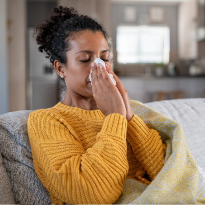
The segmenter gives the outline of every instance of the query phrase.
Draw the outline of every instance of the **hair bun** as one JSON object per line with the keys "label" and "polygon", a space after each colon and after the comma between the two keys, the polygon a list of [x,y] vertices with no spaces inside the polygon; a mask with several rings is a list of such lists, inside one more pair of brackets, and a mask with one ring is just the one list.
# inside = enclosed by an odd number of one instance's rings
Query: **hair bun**
{"label": "hair bun", "polygon": [[41,25],[37,26],[35,30],[36,39],[38,46],[40,52],[45,52],[51,63],[53,64],[56,59],[62,63],[66,63],[67,59],[66,52],[70,49],[70,45],[69,41],[70,37],[73,37],[73,33],[88,29],[94,32],[99,31],[103,33],[106,40],[107,36],[106,32],[100,24],[91,18],[85,15],[79,15],[77,11],[73,8],[64,7],[60,6],[57,8],[53,8],[53,12],[48,20],[43,21]]}
{"label": "hair bun", "polygon": [[78,16],[78,12],[72,7],[68,8],[69,7],[65,7],[59,6],[59,8],[54,8],[53,11],[56,16],[62,16],[67,18],[71,18],[77,16]]}

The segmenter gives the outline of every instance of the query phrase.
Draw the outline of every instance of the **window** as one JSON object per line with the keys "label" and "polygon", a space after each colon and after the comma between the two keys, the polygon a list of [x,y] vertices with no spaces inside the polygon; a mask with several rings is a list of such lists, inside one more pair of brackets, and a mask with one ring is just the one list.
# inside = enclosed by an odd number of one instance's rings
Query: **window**
{"label": "window", "polygon": [[169,63],[170,41],[170,32],[169,27],[155,26],[117,26],[117,37],[116,41],[117,49],[117,59],[119,63]]}

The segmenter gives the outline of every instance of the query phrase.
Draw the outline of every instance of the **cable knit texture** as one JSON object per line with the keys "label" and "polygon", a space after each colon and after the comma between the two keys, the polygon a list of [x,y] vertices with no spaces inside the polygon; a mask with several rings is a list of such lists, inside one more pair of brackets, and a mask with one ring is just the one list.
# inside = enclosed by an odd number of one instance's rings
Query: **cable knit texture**
{"label": "cable knit texture", "polygon": [[87,111],[79,108],[67,106],[59,102],[56,106],[48,109],[38,110],[30,114],[28,124],[28,131],[32,152],[35,171],[42,182],[49,192],[52,203],[57,204],[67,203],[72,204],[102,204],[113,203],[120,197],[126,177],[135,179],[144,183],[149,184],[156,176],[164,164],[164,159],[166,147],[162,142],[160,137],[157,131],[149,129],[141,119],[135,115],[129,122],[121,114],[111,114],[106,116],[99,110]]}

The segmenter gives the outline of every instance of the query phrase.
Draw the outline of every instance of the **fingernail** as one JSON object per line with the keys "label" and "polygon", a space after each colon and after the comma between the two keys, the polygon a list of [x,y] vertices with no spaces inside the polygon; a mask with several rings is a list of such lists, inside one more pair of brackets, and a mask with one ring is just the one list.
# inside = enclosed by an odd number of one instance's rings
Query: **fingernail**
{"label": "fingernail", "polygon": [[91,67],[94,67],[94,62],[92,62],[91,65]]}

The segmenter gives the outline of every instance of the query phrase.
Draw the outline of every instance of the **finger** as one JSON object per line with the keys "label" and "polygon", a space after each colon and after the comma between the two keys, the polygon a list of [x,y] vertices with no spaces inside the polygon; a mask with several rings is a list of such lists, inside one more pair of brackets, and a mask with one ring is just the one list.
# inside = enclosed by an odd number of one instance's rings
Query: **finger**
{"label": "finger", "polygon": [[110,62],[106,62],[105,64],[107,72],[111,74],[113,74],[113,71],[112,71]]}
{"label": "finger", "polygon": [[99,82],[97,69],[97,65],[95,63],[93,67],[92,66],[92,71],[91,75],[92,83],[93,90],[94,92],[102,88],[101,87],[101,86]]}
{"label": "finger", "polygon": [[116,76],[114,72],[113,74],[113,78],[114,78],[116,82],[116,86],[119,91],[120,92],[122,96],[127,93],[127,92],[123,84],[117,75]]}
{"label": "finger", "polygon": [[105,90],[105,85],[106,87],[104,76],[102,72],[102,68],[105,67],[100,64],[98,64],[97,67],[97,69],[96,69],[98,81],[101,86],[101,88],[104,88]]}
{"label": "finger", "polygon": [[101,68],[100,66],[100,70],[102,77],[103,81],[103,85],[104,84],[109,88],[115,87],[111,79],[110,78],[108,73],[104,66],[102,66]]}
{"label": "finger", "polygon": [[119,79],[115,74],[111,68],[111,64],[106,62],[106,68],[108,73],[113,75],[113,77],[116,82],[116,85],[118,83]]}
{"label": "finger", "polygon": [[124,87],[118,76],[113,72],[112,75],[113,73],[113,77],[116,82],[116,87],[118,88],[123,86]]}

